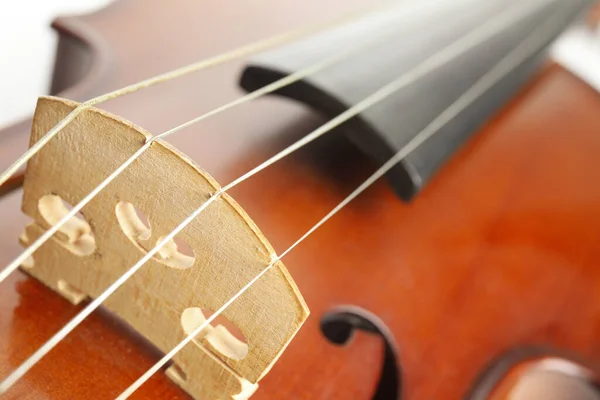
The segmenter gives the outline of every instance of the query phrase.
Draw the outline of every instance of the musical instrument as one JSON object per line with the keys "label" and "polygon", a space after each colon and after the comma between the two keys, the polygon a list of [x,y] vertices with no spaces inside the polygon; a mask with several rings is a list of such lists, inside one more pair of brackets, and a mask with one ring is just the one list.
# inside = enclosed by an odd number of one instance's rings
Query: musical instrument
{"label": "musical instrument", "polygon": [[[528,376],[549,375],[552,382],[567,380],[582,396],[593,395],[598,369],[598,223],[600,219],[600,189],[594,183],[600,139],[600,100],[597,92],[559,66],[545,63],[544,50],[561,31],[591,6],[591,1],[528,0],[388,3],[329,0],[308,7],[304,2],[241,2],[234,5],[177,1],[151,6],[140,0],[121,0],[92,15],[57,19],[54,25],[61,34],[52,92],[62,98],[41,97],[34,118],[1,132],[2,172],[24,153],[29,160],[23,186],[22,161],[3,176],[1,207],[0,386],[5,398],[181,398],[524,399]],[[272,93],[290,97],[292,101],[266,95]]]}

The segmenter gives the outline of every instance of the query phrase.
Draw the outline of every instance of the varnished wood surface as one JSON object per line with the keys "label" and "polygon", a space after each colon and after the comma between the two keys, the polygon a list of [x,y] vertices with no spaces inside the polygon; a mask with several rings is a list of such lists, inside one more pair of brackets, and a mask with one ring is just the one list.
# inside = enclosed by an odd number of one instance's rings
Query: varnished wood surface
{"label": "varnished wood surface", "polygon": [[[550,67],[453,159],[412,204],[400,203],[382,179],[286,257],[285,262],[312,310],[310,318],[270,373],[260,383],[255,399],[370,399],[381,365],[381,344],[377,338],[359,334],[348,347],[334,347],[319,333],[319,316],[339,304],[356,304],[378,315],[391,330],[399,347],[405,399],[460,399],[491,360],[510,347],[527,344],[545,345],[572,352],[593,364],[600,360],[600,187],[597,183],[600,166],[600,96],[558,67]],[[361,1],[321,1],[319,14],[302,2],[239,2],[235,8],[174,1],[168,9],[141,7],[142,1],[123,0],[82,21],[99,31],[110,45],[117,66],[104,87],[89,89],[104,91],[305,22],[330,16]],[[232,195],[248,212],[279,252],[284,250],[356,187],[374,167],[338,135],[330,134],[233,189]],[[113,398],[159,357],[100,312],[95,314],[53,351],[7,394],[6,398],[56,399]],[[263,99],[175,134],[170,140],[223,184],[227,183],[318,125],[321,119],[299,105],[277,99]],[[157,133],[241,94],[235,83],[242,64],[236,62],[115,100],[102,107]],[[21,272],[0,286],[0,377],[4,377],[78,310]],[[0,265],[6,265],[20,250],[16,242],[26,220],[19,212],[19,191],[0,201]],[[186,396],[159,372],[133,398],[182,398]]]}
{"label": "varnished wood surface", "polygon": [[[0,169],[5,170],[27,149],[28,143],[28,134],[31,125],[30,120],[24,120],[0,131],[0,138],[1,142],[0,151]],[[8,193],[22,185],[24,176],[24,168],[21,168],[4,184],[0,186],[0,195]]]}

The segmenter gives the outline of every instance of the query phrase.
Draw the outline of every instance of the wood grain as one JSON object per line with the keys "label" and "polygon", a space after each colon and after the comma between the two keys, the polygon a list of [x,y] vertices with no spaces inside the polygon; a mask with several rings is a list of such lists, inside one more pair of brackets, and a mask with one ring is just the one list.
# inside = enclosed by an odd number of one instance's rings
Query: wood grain
{"label": "wood grain", "polygon": [[[370,399],[378,377],[382,345],[374,337],[359,335],[349,347],[334,347],[320,335],[319,316],[339,304],[355,304],[377,314],[390,329],[399,345],[403,379],[403,399],[461,399],[491,360],[508,349],[525,344],[547,345],[577,355],[595,365],[600,361],[600,275],[598,271],[600,230],[600,185],[596,185],[600,163],[600,99],[598,94],[558,67],[552,65],[475,137],[410,205],[399,202],[384,181],[377,183],[284,259],[311,311],[311,316],[252,398],[341,399]],[[208,3],[172,2],[169,8],[141,7],[142,1],[122,0],[102,12],[81,19],[105,36],[120,67],[106,86],[107,90],[299,24],[333,15],[362,2],[329,0],[307,7],[304,2],[240,2],[235,9]],[[356,187],[374,167],[334,132],[238,186],[232,193],[279,252],[285,249]],[[6,398],[114,398],[159,357],[103,313],[96,313],[14,387]],[[265,99],[209,120],[172,137],[171,141],[224,185],[309,131],[323,120],[300,106],[278,99]],[[104,108],[157,133],[241,94],[235,83],[242,64],[233,63],[107,103]],[[0,286],[0,377],[9,372],[73,315],[77,309],[31,278],[19,273]],[[18,191],[0,203],[1,259],[4,265],[20,251],[16,241],[25,221],[18,213]],[[163,374],[156,374],[133,398],[186,398]],[[135,18],[126,35],[118,28]]]}
{"label": "wood grain", "polygon": [[[156,140],[146,151],[83,209],[81,218],[75,217],[35,253],[26,271],[51,288],[77,302],[86,295],[95,298],[131,267],[180,223],[221,187],[214,179],[165,142]],[[176,345],[203,321],[189,309],[217,310],[269,264],[276,254],[256,225],[229,195],[223,194],[175,237],[190,246],[191,254],[181,253],[173,240],[105,302],[107,308],[165,353]],[[171,374],[183,388],[197,399],[223,397],[248,398],[256,389],[256,384],[272,366],[308,316],[308,309],[282,262],[278,263],[221,314],[241,331],[247,343],[238,343],[222,325],[198,335],[198,345],[186,346],[174,359],[179,373]],[[93,108],[83,113],[29,161],[25,177],[22,210],[35,221],[28,226],[23,236],[24,245],[29,245],[67,213],[61,200],[75,205],[100,182],[145,144],[151,135],[128,122]],[[31,144],[35,142],[75,108],[77,103],[46,97],[39,100],[33,122]],[[140,208],[147,219],[148,227],[143,226],[133,206]],[[236,351],[239,346],[248,347],[242,352]]]}

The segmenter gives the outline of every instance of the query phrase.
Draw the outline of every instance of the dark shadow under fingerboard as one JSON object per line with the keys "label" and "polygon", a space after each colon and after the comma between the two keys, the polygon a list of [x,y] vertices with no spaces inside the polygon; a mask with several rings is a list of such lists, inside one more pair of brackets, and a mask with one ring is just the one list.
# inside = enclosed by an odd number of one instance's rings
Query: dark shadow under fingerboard
{"label": "dark shadow under fingerboard", "polygon": [[504,15],[516,15],[510,22],[477,44],[396,91],[384,100],[368,108],[341,126],[347,137],[378,164],[382,164],[396,153],[503,59],[538,28],[552,17],[556,22],[535,52],[447,123],[387,173],[387,177],[398,196],[407,201],[411,200],[461,145],[523,86],[546,58],[546,50],[555,38],[594,2],[589,0],[495,0],[491,1],[467,0],[444,1],[428,0],[424,1],[403,1],[351,23],[260,55],[249,61],[241,76],[240,85],[247,91],[253,91],[340,52],[347,54],[342,60],[273,93],[302,102],[330,118],[342,113],[382,87],[408,73],[467,36],[476,36],[486,24],[492,24]]}

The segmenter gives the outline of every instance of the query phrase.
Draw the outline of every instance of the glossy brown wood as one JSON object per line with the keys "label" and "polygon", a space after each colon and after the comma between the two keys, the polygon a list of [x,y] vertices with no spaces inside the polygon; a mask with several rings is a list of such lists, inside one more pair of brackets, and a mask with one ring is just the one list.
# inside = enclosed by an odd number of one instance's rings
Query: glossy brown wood
{"label": "glossy brown wood", "polygon": [[[31,125],[31,120],[24,120],[0,131],[0,169],[5,170],[26,150],[29,143],[28,135]],[[22,185],[24,176],[24,168],[21,168],[18,172],[11,176],[7,182],[0,186],[0,195],[6,194]]]}
{"label": "glossy brown wood", "polygon": [[[462,399],[481,371],[504,350],[526,344],[546,345],[579,356],[594,365],[600,358],[600,185],[596,184],[600,167],[600,95],[557,66],[549,66],[525,91],[478,134],[410,205],[399,202],[382,179],[284,259],[313,313],[275,367],[261,382],[255,399],[370,399],[381,365],[381,343],[374,337],[359,334],[348,347],[333,347],[319,332],[319,318],[340,303],[362,306],[380,317],[391,330],[398,344],[404,379],[404,399]],[[115,67],[99,86],[105,91],[300,24],[334,15],[365,1],[323,0],[308,8],[304,2],[236,2],[236,7],[179,0],[148,8],[142,0],[120,0],[101,12],[78,19],[102,35],[111,51]],[[284,250],[356,187],[374,167],[340,136],[334,132],[281,161],[231,192],[257,223],[278,251]],[[159,357],[107,315],[97,312],[63,342],[10,391],[6,398],[110,398],[119,393]],[[170,139],[224,185],[321,123],[321,119],[301,106],[279,99],[262,99],[183,131]],[[115,100],[102,107],[157,133],[239,95],[236,80],[243,64],[239,61]],[[0,375],[4,376],[76,313],[77,309],[20,271],[0,286]],[[4,265],[21,250],[15,242],[27,219],[19,214],[18,190],[0,201],[0,265]],[[133,398],[187,398],[161,374],[157,374]]]}

